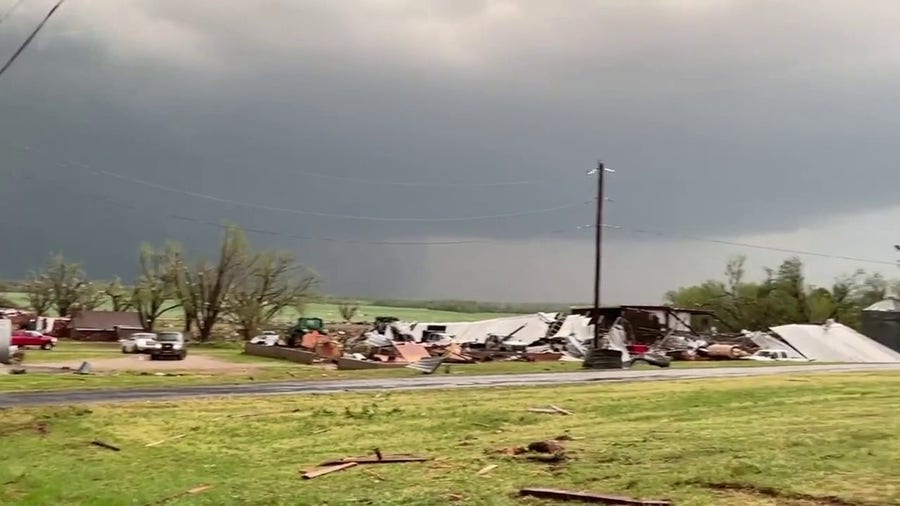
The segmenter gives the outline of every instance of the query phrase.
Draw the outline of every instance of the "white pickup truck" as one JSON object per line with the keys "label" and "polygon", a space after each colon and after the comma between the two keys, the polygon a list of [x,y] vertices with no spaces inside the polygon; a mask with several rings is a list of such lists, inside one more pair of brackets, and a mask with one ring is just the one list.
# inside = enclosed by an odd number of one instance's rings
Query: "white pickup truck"
{"label": "white pickup truck", "polygon": [[785,361],[806,362],[811,361],[808,359],[791,357],[787,351],[778,349],[760,349],[752,355],[742,358],[747,360],[764,361]]}

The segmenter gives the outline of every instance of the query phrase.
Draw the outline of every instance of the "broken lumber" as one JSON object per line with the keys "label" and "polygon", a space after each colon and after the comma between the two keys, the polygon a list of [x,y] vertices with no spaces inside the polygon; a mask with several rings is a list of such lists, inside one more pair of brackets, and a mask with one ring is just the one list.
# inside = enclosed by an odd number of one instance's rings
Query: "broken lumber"
{"label": "broken lumber", "polygon": [[102,441],[97,440],[93,440],[91,444],[99,447],[118,452],[122,450],[121,449],[115,446],[109,444]]}
{"label": "broken lumber", "polygon": [[182,434],[180,435],[168,438],[158,441],[150,443],[145,445],[145,447],[151,447],[160,445],[164,443],[180,439],[186,437],[186,434]]}
{"label": "broken lumber", "polygon": [[351,468],[359,464],[355,462],[348,462],[343,464],[331,465],[317,469],[309,470],[302,475],[303,479],[313,479],[317,477]]}
{"label": "broken lumber", "polygon": [[164,504],[175,500],[188,495],[194,495],[203,492],[212,488],[212,485],[201,485],[180,493],[163,498],[151,504],[151,505],[155,505]]}
{"label": "broken lumber", "polygon": [[555,405],[550,405],[550,408],[562,414],[567,415],[574,415],[574,412],[567,410]]}
{"label": "broken lumber", "polygon": [[559,414],[560,412],[554,409],[548,408],[528,408],[528,412],[534,413],[551,414]]}
{"label": "broken lumber", "polygon": [[477,474],[480,475],[485,475],[492,471],[493,470],[499,466],[497,465],[488,465],[480,470]]}
{"label": "broken lumber", "polygon": [[535,488],[524,488],[519,491],[521,496],[530,496],[539,498],[560,500],[567,501],[578,501],[599,504],[633,506],[671,506],[671,502],[667,500],[645,500],[632,498],[621,496],[562,490],[555,489]]}
{"label": "broken lumber", "polygon": [[364,457],[355,458],[351,457],[338,460],[324,462],[319,466],[331,466],[349,463],[364,464],[376,464],[399,463],[422,462],[432,460],[428,457],[406,456],[400,456],[382,455],[382,458]]}

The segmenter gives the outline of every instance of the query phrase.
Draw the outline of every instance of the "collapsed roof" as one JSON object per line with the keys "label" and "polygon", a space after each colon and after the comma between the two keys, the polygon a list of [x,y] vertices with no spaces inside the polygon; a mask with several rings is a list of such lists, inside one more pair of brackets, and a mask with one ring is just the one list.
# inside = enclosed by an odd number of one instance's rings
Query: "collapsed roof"
{"label": "collapsed roof", "polygon": [[900,353],[893,350],[867,337],[844,325],[837,323],[830,323],[823,325],[807,325],[795,324],[772,327],[772,331],[807,358],[818,361],[833,362],[872,363],[887,363],[900,362]]}

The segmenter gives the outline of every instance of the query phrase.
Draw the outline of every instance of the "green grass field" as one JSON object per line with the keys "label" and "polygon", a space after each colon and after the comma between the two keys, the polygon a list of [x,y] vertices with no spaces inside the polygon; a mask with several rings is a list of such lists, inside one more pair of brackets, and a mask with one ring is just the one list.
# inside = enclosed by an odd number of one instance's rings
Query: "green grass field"
{"label": "green grass field", "polygon": [[[0,437],[5,456],[0,462],[0,504],[137,505],[164,504],[195,505],[533,505],[561,503],[518,498],[516,491],[524,486],[585,490],[647,498],[668,498],[678,505],[823,505],[882,506],[900,504],[900,374],[843,374],[538,388],[494,389],[240,398],[3,410]],[[304,482],[299,473],[326,460],[371,454],[376,447],[385,453],[412,453],[433,457],[431,462],[358,467]],[[501,451],[562,435],[573,439],[564,442],[566,460],[552,465]],[[554,404],[576,412],[571,416],[527,413],[526,408]],[[121,448],[117,453],[90,444],[97,439]],[[146,444],[184,435],[156,446]],[[190,495],[185,492],[203,486],[210,487]]]}
{"label": "green grass field", "polygon": [[[507,313],[466,313],[447,311],[442,311],[411,307],[389,307],[361,304],[354,321],[374,321],[375,316],[393,316],[405,321],[432,322],[449,322],[474,321],[511,316]],[[323,318],[326,322],[338,322],[342,320],[336,304],[324,303],[310,303],[305,308],[304,315]],[[27,298],[24,293],[16,292],[6,292],[1,295],[22,306],[28,306]],[[291,309],[278,316],[279,321],[288,322],[293,322],[299,315],[295,310]],[[179,318],[181,315],[179,309],[166,314],[163,318]],[[107,306],[100,309],[109,309]]]}

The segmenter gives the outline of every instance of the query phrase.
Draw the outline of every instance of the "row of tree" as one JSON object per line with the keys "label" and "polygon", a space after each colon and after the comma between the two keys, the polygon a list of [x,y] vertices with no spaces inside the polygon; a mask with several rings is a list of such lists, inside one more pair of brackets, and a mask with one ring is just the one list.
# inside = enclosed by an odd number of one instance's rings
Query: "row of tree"
{"label": "row of tree", "polygon": [[900,293],[900,282],[887,280],[879,273],[869,274],[862,270],[837,278],[831,287],[818,287],[806,283],[801,260],[795,257],[785,259],[777,269],[765,268],[763,281],[747,281],[746,276],[746,257],[740,256],[729,261],[726,267],[724,280],[709,280],[698,285],[679,288],[666,294],[667,302],[678,307],[708,309],[714,311],[720,320],[734,330],[759,330],[778,325],[794,323],[815,323],[833,319],[852,327],[860,328],[863,309],[885,298],[890,294]]}
{"label": "row of tree", "polygon": [[138,257],[138,274],[132,285],[127,286],[118,279],[99,285],[91,282],[81,266],[59,255],[53,256],[43,270],[33,274],[24,286],[30,308],[42,315],[53,309],[61,315],[68,315],[80,309],[91,310],[108,303],[114,311],[134,310],[138,312],[146,330],[151,331],[161,316],[181,308],[187,333],[195,330],[200,341],[208,341],[216,325],[225,322],[236,325],[245,338],[250,338],[287,308],[296,308],[299,312],[312,294],[317,282],[316,274],[302,265],[288,252],[269,250],[257,251],[250,246],[243,231],[237,228],[227,228],[224,234],[217,259],[211,261],[204,259],[190,260],[179,245],[170,243],[158,248],[148,244],[142,245]]}

